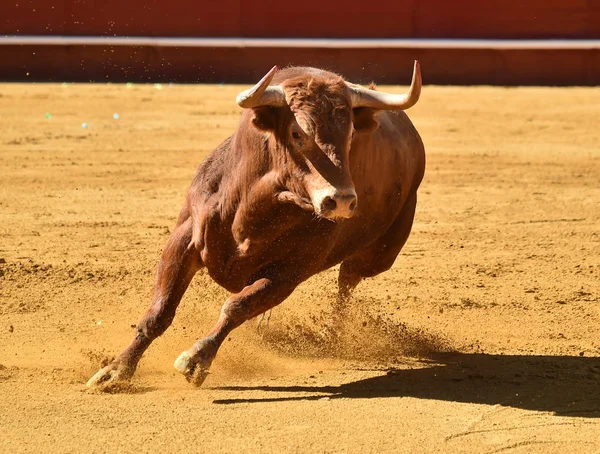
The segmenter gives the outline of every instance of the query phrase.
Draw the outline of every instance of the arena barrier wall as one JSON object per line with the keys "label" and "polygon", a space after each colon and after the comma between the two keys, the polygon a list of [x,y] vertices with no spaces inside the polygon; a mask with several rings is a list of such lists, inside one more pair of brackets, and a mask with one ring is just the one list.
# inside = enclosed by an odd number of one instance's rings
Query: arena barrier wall
{"label": "arena barrier wall", "polygon": [[380,0],[375,6],[353,0],[342,3],[309,0],[284,6],[271,0],[221,0],[217,2],[182,0],[161,1],[21,0],[3,6],[3,17],[0,21],[0,80],[62,81],[211,82],[254,82],[274,65],[312,65],[334,70],[357,82],[408,83],[414,58],[421,60],[426,84],[544,85],[598,85],[600,81],[600,2],[589,0],[544,0],[514,1]]}

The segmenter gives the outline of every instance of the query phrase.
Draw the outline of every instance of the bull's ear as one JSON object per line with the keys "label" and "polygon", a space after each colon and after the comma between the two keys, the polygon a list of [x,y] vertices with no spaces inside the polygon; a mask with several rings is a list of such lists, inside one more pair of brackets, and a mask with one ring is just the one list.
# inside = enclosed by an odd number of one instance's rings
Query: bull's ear
{"label": "bull's ear", "polygon": [[375,130],[378,126],[378,122],[374,116],[377,110],[370,108],[363,107],[353,108],[353,119],[354,129],[358,132],[371,132]]}
{"label": "bull's ear", "polygon": [[254,126],[260,130],[269,131],[276,129],[277,113],[278,109],[273,107],[267,106],[261,106],[252,109],[253,111],[253,115],[252,122]]}

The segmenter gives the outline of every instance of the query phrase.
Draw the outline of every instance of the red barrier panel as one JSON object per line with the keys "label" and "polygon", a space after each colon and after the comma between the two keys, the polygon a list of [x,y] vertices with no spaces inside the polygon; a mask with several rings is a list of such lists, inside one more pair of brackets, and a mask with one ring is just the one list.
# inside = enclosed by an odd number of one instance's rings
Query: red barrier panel
{"label": "red barrier panel", "polygon": [[[600,0],[395,0],[328,2],[317,0],[286,2],[270,0],[228,0],[208,1],[186,0],[12,0],[2,5],[0,35],[127,36],[170,37],[362,38],[571,39],[600,39]],[[55,80],[213,82],[253,82],[274,64],[284,65],[293,64],[327,67],[361,83],[373,79],[381,83],[407,83],[413,58],[421,58],[427,83],[448,84],[493,84],[600,85],[600,49],[594,47],[571,49],[512,49],[500,48],[474,49],[441,48],[351,49],[316,47],[291,48],[221,47],[161,47],[151,43],[144,45],[87,45],[69,43],[46,45],[33,44],[19,45],[4,41],[0,47],[0,80]]]}
{"label": "red barrier panel", "polygon": [[600,2],[591,0],[381,0],[373,3],[362,0],[347,0],[343,2],[328,2],[320,0],[303,0],[299,2],[285,2],[270,0],[220,0],[216,1],[176,0],[13,0],[2,5],[2,18],[0,22],[0,35],[31,34],[130,36],[168,36],[313,37],[362,38],[487,38],[534,39],[557,38],[600,39]]}

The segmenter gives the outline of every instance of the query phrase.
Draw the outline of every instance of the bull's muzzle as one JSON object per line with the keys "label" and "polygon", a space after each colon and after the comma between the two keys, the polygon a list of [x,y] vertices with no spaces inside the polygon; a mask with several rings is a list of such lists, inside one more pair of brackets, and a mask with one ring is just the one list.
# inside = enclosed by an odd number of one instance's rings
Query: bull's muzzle
{"label": "bull's muzzle", "polygon": [[357,196],[355,191],[353,188],[343,189],[338,189],[333,187],[318,192],[314,197],[315,210],[320,216],[331,219],[340,218],[350,218],[354,215],[357,205]]}

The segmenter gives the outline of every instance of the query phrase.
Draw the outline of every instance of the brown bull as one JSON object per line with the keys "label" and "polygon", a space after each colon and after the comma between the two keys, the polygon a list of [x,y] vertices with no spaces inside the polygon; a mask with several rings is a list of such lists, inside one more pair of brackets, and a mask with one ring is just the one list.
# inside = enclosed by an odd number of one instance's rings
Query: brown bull
{"label": "brown bull", "polygon": [[216,282],[232,293],[223,306],[215,328],[175,360],[175,367],[190,381],[198,385],[203,382],[220,345],[233,329],[279,304],[302,282],[315,274],[341,263],[339,275],[339,300],[342,306],[362,278],[374,276],[389,269],[409,236],[415,211],[417,190],[424,174],[425,158],[422,141],[408,117],[401,111],[415,104],[420,96],[421,80],[419,65],[415,62],[412,84],[406,95],[387,94],[348,83],[339,75],[313,68],[293,67],[279,70],[275,67],[254,87],[237,95],[237,103],[245,109],[236,132],[213,151],[201,164],[188,192],[186,201],[160,260],[151,304],[138,325],[136,335],[129,345],[113,362],[96,373],[87,383],[93,387],[130,379],[144,351],[172,322],[179,302],[196,272],[204,267]]}

